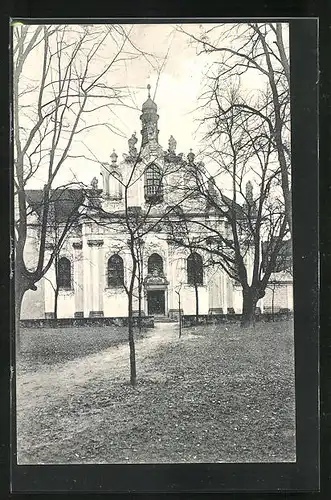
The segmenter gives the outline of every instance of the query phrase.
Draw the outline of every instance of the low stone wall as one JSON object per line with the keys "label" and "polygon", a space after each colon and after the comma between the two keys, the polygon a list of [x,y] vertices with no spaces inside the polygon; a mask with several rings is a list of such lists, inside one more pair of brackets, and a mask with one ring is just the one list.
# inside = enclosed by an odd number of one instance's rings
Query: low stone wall
{"label": "low stone wall", "polygon": [[[217,324],[235,322],[240,322],[242,318],[242,314],[211,314],[207,315],[200,315],[197,323],[195,315],[182,315],[182,326],[187,327],[199,324],[199,325],[210,324]],[[282,311],[274,313],[275,314],[270,313],[256,314],[256,322],[263,321],[269,322],[272,321],[278,321],[289,320],[293,318],[293,312],[287,311]]]}
{"label": "low stone wall", "polygon": [[[90,317],[88,318],[70,318],[48,319],[26,319],[19,321],[22,328],[46,328],[85,327],[119,326],[128,326],[128,317]],[[144,328],[154,328],[154,316],[145,316],[141,318],[141,326]],[[133,317],[133,326],[138,327],[139,317]]]}
{"label": "low stone wall", "polygon": [[271,321],[275,321],[292,320],[294,316],[294,315],[292,311],[288,311],[284,312],[280,310],[280,311],[277,312],[272,314],[273,313],[264,313],[260,315],[257,319],[259,321],[267,321],[267,322]]}
{"label": "low stone wall", "polygon": [[[46,328],[85,327],[120,326],[128,326],[128,317],[98,317],[80,318],[76,318],[62,318],[56,319],[52,318],[42,319],[26,319],[19,321],[22,328]],[[240,322],[242,314],[209,314],[207,315],[200,315],[197,323],[195,315],[182,315],[182,326],[187,327],[195,325],[218,324]],[[293,312],[285,311],[273,313],[256,314],[256,322],[265,321],[267,322],[289,320],[293,318]],[[143,316],[141,318],[142,328],[154,328],[154,316]],[[139,323],[139,317],[133,316],[133,327],[137,327]],[[176,320],[173,316],[171,319]]]}

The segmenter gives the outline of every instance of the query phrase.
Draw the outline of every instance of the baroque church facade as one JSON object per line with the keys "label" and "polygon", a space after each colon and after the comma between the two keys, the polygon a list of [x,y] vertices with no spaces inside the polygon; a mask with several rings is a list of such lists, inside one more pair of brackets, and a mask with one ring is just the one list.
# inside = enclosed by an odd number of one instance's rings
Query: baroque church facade
{"label": "baroque church facade", "polygon": [[[176,140],[170,136],[167,150],[163,149],[159,143],[158,119],[157,106],[148,93],[148,98],[142,107],[141,119],[141,144],[138,152],[137,145],[138,139],[134,133],[128,142],[128,151],[120,161],[114,150],[110,157],[110,163],[100,165],[101,189],[97,177],[92,180],[89,203],[79,221],[68,235],[57,257],[56,262],[37,285],[37,291],[27,291],[23,300],[21,319],[53,318],[56,310],[57,318],[92,317],[124,317],[128,315],[128,292],[133,264],[129,246],[130,217],[145,217],[150,230],[144,232],[139,249],[139,279],[134,288],[133,299],[133,309],[136,314],[140,309],[144,315],[177,317],[179,305],[184,315],[196,314],[197,299],[199,314],[241,313],[242,303],[241,287],[230,278],[224,270],[215,266],[204,266],[206,255],[187,246],[182,248],[175,244],[164,229],[164,218],[167,213],[177,214],[178,221],[183,210],[193,221],[205,217],[205,201],[196,198],[192,199],[186,196],[187,189],[192,181],[181,167],[183,161],[194,166],[195,156],[191,150],[186,156],[176,153]],[[265,296],[257,304],[261,311],[293,310],[292,278],[285,272],[275,273]],[[29,227],[30,240],[27,249],[27,260],[32,263],[36,252],[38,224],[36,217]],[[68,208],[68,199],[58,200],[57,212],[65,217],[65,212]],[[216,216],[214,222],[225,234],[229,229],[225,220]],[[32,207],[37,205],[38,191],[31,191],[28,198]],[[45,262],[49,257],[52,247],[50,243],[46,248]],[[249,273],[251,267],[249,254],[246,264]],[[60,216],[58,222],[59,226],[64,223]],[[140,299],[137,291],[140,285],[141,291]],[[194,240],[194,230],[190,235]]]}

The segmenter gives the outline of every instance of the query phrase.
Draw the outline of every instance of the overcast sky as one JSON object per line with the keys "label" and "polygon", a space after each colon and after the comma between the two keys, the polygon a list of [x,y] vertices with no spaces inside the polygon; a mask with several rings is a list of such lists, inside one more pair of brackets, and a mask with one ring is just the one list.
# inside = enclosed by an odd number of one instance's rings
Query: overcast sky
{"label": "overcast sky", "polygon": [[[114,147],[121,160],[122,154],[128,152],[127,140],[135,131],[140,142],[141,120],[140,122],[141,106],[148,96],[147,85],[151,84],[151,94],[158,106],[159,122],[159,143],[167,150],[170,135],[174,136],[177,142],[177,152],[189,153],[190,148],[198,151],[200,136],[195,134],[201,114],[195,112],[202,86],[202,77],[207,60],[204,56],[197,57],[195,49],[189,46],[187,38],[175,30],[173,25],[138,25],[134,27],[132,37],[139,47],[158,56],[161,62],[169,51],[167,60],[158,80],[158,72],[142,58],[126,63],[117,77],[117,83],[127,85],[131,90],[132,98],[138,109],[116,108],[117,120],[116,124],[127,137],[123,138],[105,129],[92,130],[84,139],[84,144],[99,158],[106,162]],[[199,26],[190,26],[190,29],[197,30]],[[76,166],[72,169],[77,170]]]}
{"label": "overcast sky", "polygon": [[[145,24],[133,26],[131,38],[141,49],[154,54],[161,60],[169,50],[167,61],[162,71],[157,85],[157,71],[143,58],[127,61],[115,72],[111,75],[112,83],[129,87],[133,101],[139,109],[130,109],[116,106],[116,115],[110,115],[107,111],[98,113],[99,122],[110,120],[121,130],[122,137],[105,128],[92,129],[76,138],[73,150],[76,154],[94,155],[99,161],[107,161],[114,148],[121,159],[123,154],[128,152],[127,140],[135,131],[140,142],[141,134],[140,109],[147,96],[147,83],[151,84],[152,88],[151,92],[158,107],[160,136],[159,143],[167,150],[170,135],[174,136],[177,142],[177,152],[187,154],[191,147],[196,153],[201,147],[201,133],[195,133],[202,113],[195,111],[199,103],[199,97],[202,91],[203,77],[207,65],[211,63],[211,55],[196,55],[196,51],[188,42],[188,38],[174,29],[175,25],[163,24]],[[66,179],[72,178],[72,171],[82,182],[89,183],[94,176],[98,177],[100,184],[99,169],[97,164],[79,160],[68,159],[62,172],[61,183]],[[254,72],[247,75],[243,81],[244,86],[254,89],[261,88],[262,79]],[[29,66],[30,77],[39,74],[37,58]],[[199,24],[184,25],[187,31],[199,33],[200,29]],[[37,187],[41,180],[36,174],[32,187]]]}

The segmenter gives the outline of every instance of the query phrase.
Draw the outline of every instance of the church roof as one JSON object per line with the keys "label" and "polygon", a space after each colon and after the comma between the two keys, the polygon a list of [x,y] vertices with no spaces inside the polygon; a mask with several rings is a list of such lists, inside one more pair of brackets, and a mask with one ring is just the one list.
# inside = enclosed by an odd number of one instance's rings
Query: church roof
{"label": "church roof", "polygon": [[143,103],[142,108],[143,111],[149,110],[153,110],[157,111],[157,106],[155,102],[150,98],[149,98]]}
{"label": "church roof", "polygon": [[[227,211],[234,211],[238,219],[245,219],[246,217],[245,212],[244,214],[243,207],[238,203],[233,201],[233,200],[222,193],[212,193],[211,198],[206,200],[206,211],[210,211],[216,214],[223,214],[224,210]],[[213,196],[215,201],[215,206],[212,201],[212,200]]]}
{"label": "church roof", "polygon": [[[50,192],[50,216],[58,223],[62,223],[68,221],[78,210],[83,204],[85,197],[85,191],[81,189],[72,189],[68,188],[66,189],[55,189]],[[44,194],[43,190],[26,190],[26,194],[27,202],[31,208],[39,217],[42,215],[42,211],[44,204]]]}
{"label": "church roof", "polygon": [[143,103],[142,107],[142,111],[157,111],[157,107],[156,103],[152,100],[150,94],[150,90],[151,86],[149,85],[147,85],[148,93],[148,99]]}

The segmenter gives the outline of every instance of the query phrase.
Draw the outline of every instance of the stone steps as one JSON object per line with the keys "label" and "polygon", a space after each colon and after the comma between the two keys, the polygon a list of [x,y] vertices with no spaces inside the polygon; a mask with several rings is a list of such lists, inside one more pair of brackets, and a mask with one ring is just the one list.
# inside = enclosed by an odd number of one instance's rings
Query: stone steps
{"label": "stone steps", "polygon": [[170,318],[166,316],[154,316],[154,323],[178,323],[178,321]]}

